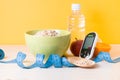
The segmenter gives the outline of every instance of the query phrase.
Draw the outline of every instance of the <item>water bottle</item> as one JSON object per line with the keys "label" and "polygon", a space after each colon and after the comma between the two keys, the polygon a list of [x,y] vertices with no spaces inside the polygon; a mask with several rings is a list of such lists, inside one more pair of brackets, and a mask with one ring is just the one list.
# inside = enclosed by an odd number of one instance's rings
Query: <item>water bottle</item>
{"label": "water bottle", "polygon": [[80,8],[81,10],[80,4],[72,4],[72,13],[69,17],[68,22],[68,29],[71,33],[71,42],[75,41],[76,39],[81,40],[83,40],[85,36],[85,18],[83,14],[82,15]]}
{"label": "water bottle", "polygon": [[83,14],[81,12],[80,8],[80,4],[72,4],[71,9],[72,7],[72,13],[68,18],[68,31],[72,32],[71,33],[71,40],[70,45],[65,55],[66,56],[70,56],[72,54],[73,56],[73,54],[70,49],[71,44],[77,40],[84,40],[85,34],[85,18]]}

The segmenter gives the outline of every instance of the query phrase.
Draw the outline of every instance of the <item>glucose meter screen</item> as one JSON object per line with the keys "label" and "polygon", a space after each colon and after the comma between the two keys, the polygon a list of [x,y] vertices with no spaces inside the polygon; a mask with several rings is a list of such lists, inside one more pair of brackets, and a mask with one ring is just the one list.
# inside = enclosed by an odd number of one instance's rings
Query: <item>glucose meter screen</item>
{"label": "glucose meter screen", "polygon": [[88,35],[88,37],[87,37],[85,42],[83,48],[86,49],[90,50],[92,47],[93,42],[94,40],[94,36],[92,35]]}

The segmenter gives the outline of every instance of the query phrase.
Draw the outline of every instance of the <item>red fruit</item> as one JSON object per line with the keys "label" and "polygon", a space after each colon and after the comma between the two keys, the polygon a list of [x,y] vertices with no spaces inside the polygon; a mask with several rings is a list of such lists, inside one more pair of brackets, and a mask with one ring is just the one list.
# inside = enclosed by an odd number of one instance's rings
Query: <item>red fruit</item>
{"label": "red fruit", "polygon": [[77,40],[73,42],[72,41],[70,48],[70,49],[74,56],[79,56],[80,49],[82,45],[83,41],[84,40]]}

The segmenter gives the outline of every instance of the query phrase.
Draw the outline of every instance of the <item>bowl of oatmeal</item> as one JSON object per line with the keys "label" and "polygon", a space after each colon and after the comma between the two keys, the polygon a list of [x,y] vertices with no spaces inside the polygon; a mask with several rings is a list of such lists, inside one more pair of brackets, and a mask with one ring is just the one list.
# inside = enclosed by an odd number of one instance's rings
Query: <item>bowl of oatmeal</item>
{"label": "bowl of oatmeal", "polygon": [[29,49],[30,53],[35,54],[33,55],[40,54],[44,54],[45,56],[45,60],[47,60],[50,54],[58,54],[59,56],[63,56],[66,52],[69,46],[70,40],[70,32],[66,30],[51,30],[47,29],[49,30],[39,30],[27,31],[25,34],[25,38],[26,44]]}

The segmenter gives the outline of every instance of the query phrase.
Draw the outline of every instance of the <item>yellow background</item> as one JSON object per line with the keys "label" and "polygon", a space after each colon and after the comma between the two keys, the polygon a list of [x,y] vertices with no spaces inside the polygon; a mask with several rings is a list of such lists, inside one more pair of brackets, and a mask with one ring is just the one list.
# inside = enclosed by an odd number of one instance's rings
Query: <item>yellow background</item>
{"label": "yellow background", "polygon": [[71,4],[74,3],[80,3],[82,8],[81,12],[82,11],[86,17],[86,27],[87,33],[91,31],[96,31],[99,35],[99,36],[103,41],[104,42],[113,44],[120,43],[120,0],[0,0],[0,44],[24,44],[25,42],[24,37],[24,33],[29,30],[38,29],[54,28],[57,29],[67,29],[67,18],[69,14],[70,16],[71,10]]}

